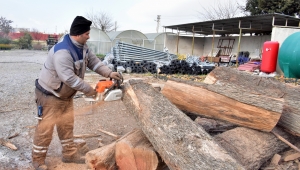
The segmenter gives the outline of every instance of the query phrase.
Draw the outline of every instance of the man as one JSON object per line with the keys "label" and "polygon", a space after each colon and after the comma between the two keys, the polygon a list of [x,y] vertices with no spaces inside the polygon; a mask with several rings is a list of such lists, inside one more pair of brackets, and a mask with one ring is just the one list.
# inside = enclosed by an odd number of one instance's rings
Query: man
{"label": "man", "polygon": [[86,67],[105,77],[109,77],[117,80],[121,79],[119,73],[113,72],[98,59],[88,48],[86,43],[89,38],[90,27],[92,22],[81,16],[77,16],[72,23],[70,30],[70,34],[64,36],[64,40],[52,47],[41,71],[39,78],[35,83],[36,87],[35,91],[36,95],[36,101],[38,109],[39,121],[35,131],[32,152],[32,162],[35,169],[47,169],[45,162],[46,154],[51,141],[54,127],[56,125],[57,132],[62,146],[62,161],[67,162],[84,163],[85,161],[84,156],[80,154],[80,152],[73,140],[74,115],[73,112],[73,97],[77,91],[81,91],[87,96],[95,96],[97,92],[88,83],[83,80],[86,69]]}

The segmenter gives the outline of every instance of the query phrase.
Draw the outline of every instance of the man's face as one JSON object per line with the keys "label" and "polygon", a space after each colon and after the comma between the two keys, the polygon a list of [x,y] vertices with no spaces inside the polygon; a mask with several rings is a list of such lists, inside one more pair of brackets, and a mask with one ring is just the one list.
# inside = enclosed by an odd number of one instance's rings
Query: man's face
{"label": "man's face", "polygon": [[90,31],[88,31],[80,35],[78,35],[78,42],[81,44],[85,44],[90,37],[90,35],[89,37]]}

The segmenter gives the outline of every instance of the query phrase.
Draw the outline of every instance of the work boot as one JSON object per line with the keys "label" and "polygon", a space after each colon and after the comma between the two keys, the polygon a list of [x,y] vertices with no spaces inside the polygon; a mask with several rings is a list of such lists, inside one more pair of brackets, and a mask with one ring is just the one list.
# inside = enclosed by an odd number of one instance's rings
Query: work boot
{"label": "work boot", "polygon": [[89,147],[86,145],[86,141],[82,139],[75,139],[74,142],[75,143],[79,153],[82,155],[84,155],[89,151]]}
{"label": "work boot", "polygon": [[84,156],[87,151],[88,153],[88,147],[84,144],[86,143],[82,144],[82,143],[80,144],[73,142],[63,146],[63,156],[62,161],[65,163],[85,163],[85,156]]}
{"label": "work boot", "polygon": [[63,156],[62,161],[62,162],[67,163],[73,163],[84,164],[85,162],[85,156],[81,156],[77,151],[76,153],[70,156]]}
{"label": "work boot", "polygon": [[39,162],[34,162],[32,163],[34,168],[36,169],[34,170],[47,170],[47,166],[43,163],[44,164],[40,164]]}
{"label": "work boot", "polygon": [[45,161],[48,148],[46,147],[39,146],[33,145],[32,154],[32,163],[33,167],[37,170],[47,170],[47,166],[45,165]]}

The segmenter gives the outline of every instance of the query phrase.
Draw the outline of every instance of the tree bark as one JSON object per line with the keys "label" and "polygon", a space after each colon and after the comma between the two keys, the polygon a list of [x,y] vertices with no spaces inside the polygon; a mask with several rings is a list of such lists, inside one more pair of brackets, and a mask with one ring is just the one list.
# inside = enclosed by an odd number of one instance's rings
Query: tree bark
{"label": "tree bark", "polygon": [[240,88],[247,88],[247,92],[263,96],[267,98],[273,98],[280,101],[283,101],[283,109],[281,117],[278,123],[281,126],[292,134],[295,135],[300,136],[300,123],[299,125],[300,117],[300,87],[293,87],[289,85],[279,81],[274,78],[269,78],[252,75],[248,73],[242,72],[235,69],[223,67],[218,67],[213,70],[210,74],[208,74],[204,82],[211,84],[219,85],[234,84]]}
{"label": "tree bark", "polygon": [[[289,147],[288,146],[271,133],[263,132],[247,128],[239,127],[215,136],[215,140],[224,148],[229,152],[229,154],[233,157],[247,169],[255,170],[260,169],[261,165],[273,157],[277,153]],[[276,127],[275,130],[287,139],[293,140],[293,136],[290,135],[281,130]]]}
{"label": "tree bark", "polygon": [[248,93],[247,88],[243,89],[234,86],[234,84],[218,86],[216,85],[208,85],[203,83],[177,79],[170,79],[165,84],[161,92],[166,97],[180,109],[186,111],[216,119],[224,120],[238,125],[268,132],[273,129],[279,120],[283,108],[282,106],[282,102],[271,98],[266,98],[259,95]]}
{"label": "tree bark", "polygon": [[123,101],[128,110],[132,112],[143,131],[155,149],[170,169],[174,170],[195,169],[208,170],[215,169],[213,170],[222,169],[245,169],[240,165],[234,159],[227,154],[225,150],[216,143],[211,136],[206,133],[202,128],[198,126],[160,93],[150,86],[149,84],[145,83],[141,80],[135,80],[131,79],[124,83],[124,94]]}

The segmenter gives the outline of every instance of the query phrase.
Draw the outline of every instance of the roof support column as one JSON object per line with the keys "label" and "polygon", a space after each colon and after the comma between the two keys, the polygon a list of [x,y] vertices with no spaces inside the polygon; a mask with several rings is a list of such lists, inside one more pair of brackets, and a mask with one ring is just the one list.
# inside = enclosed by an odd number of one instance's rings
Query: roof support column
{"label": "roof support column", "polygon": [[178,32],[177,39],[177,56],[178,54],[178,50],[179,46],[178,48],[179,44],[179,31],[177,27],[177,34]]}
{"label": "roof support column", "polygon": [[166,36],[167,33],[165,31],[164,36],[164,49],[166,46],[166,40],[167,34]]}
{"label": "roof support column", "polygon": [[211,57],[213,57],[214,47],[215,31],[215,30],[213,30],[213,34],[212,43],[212,49],[210,59],[212,60],[210,61],[211,63],[213,58]]}
{"label": "roof support column", "polygon": [[238,44],[238,48],[236,60],[236,67],[238,67],[238,60],[240,49],[240,45],[242,33],[242,28],[240,28],[239,39]]}
{"label": "roof support column", "polygon": [[194,25],[192,30],[193,32],[192,46],[192,54],[193,56],[194,46],[194,38],[195,34],[194,29]]}

